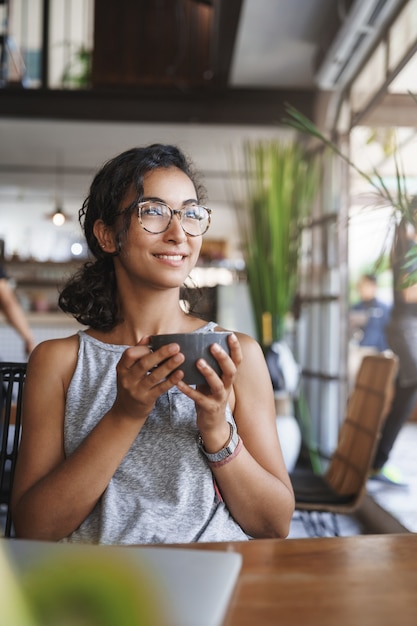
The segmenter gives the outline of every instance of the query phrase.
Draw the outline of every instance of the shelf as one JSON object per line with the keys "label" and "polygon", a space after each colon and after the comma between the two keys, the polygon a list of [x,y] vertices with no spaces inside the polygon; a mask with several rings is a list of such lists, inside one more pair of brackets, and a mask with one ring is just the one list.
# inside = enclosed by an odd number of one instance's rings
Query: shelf
{"label": "shelf", "polygon": [[42,262],[36,261],[29,261],[11,260],[4,262],[5,269],[10,278],[14,280],[19,287],[32,287],[41,286],[45,287],[50,286],[55,287],[59,285],[77,270],[81,266],[84,261],[53,262],[49,261]]}

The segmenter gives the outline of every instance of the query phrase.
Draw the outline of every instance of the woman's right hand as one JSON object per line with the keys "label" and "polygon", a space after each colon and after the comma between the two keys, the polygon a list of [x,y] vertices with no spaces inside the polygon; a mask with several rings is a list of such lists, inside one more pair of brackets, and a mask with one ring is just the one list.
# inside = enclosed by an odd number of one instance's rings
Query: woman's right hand
{"label": "woman's right hand", "polygon": [[145,420],[154,407],[157,398],[174,386],[182,379],[184,375],[182,371],[173,371],[184,362],[185,358],[180,351],[180,346],[174,343],[168,344],[153,352],[149,345],[149,336],[141,339],[136,346],[127,348],[120,359],[116,368],[117,376],[117,395],[112,410],[117,416]]}

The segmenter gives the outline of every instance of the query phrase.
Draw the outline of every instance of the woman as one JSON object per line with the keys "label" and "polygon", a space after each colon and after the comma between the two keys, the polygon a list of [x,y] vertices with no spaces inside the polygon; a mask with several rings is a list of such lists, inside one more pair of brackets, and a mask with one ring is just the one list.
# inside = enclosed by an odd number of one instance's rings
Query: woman
{"label": "woman", "polygon": [[[230,356],[216,344],[211,350],[222,370],[221,378],[202,360],[197,363],[208,384],[197,388],[185,384],[180,366],[184,359],[175,343],[150,352],[149,335],[176,332],[210,332],[218,328],[182,311],[179,300],[180,287],[197,262],[203,235],[210,223],[210,212],[201,205],[201,189],[196,185],[190,164],[176,147],[158,144],[130,150],[109,161],[96,175],[80,215],[88,245],[95,259],[71,280],[60,295],[60,306],[90,328],[67,338],[44,342],[35,349],[29,362],[25,395],[22,437],[11,508],[17,537],[60,541],[137,544],[142,543],[241,540],[251,537],[286,537],[295,503],[290,482],[282,457],[275,424],[274,400],[269,376],[260,346],[246,335],[229,337]],[[209,455],[228,456],[218,463]]]}

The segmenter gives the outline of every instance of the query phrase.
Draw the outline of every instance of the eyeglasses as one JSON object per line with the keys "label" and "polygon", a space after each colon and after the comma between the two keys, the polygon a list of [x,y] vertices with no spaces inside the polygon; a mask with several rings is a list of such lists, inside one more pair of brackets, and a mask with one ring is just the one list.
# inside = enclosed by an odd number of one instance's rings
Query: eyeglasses
{"label": "eyeglasses", "polygon": [[154,234],[159,234],[168,230],[174,215],[179,216],[180,223],[185,233],[190,236],[194,237],[202,235],[208,230],[211,220],[211,209],[194,203],[185,205],[182,209],[174,210],[166,204],[160,201],[150,200],[137,203],[139,221],[142,227],[148,232]]}

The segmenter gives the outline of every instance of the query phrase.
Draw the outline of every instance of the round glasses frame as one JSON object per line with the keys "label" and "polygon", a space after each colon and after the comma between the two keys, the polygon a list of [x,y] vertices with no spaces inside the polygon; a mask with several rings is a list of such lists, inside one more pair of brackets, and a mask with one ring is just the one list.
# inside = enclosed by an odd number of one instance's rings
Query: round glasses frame
{"label": "round glasses frame", "polygon": [[[173,216],[178,215],[180,223],[183,230],[188,236],[195,237],[205,234],[210,226],[212,209],[202,205],[187,205],[181,209],[172,209],[167,203],[160,201],[145,200],[141,202],[135,202],[133,206],[137,207],[139,223],[145,231],[154,234],[160,234],[168,230],[172,222]],[[152,205],[156,205],[166,207],[169,212],[169,220],[165,227],[159,230],[151,230],[143,224],[142,211],[143,209]],[[198,233],[189,232],[184,226],[184,217],[189,209],[203,209],[207,214],[207,221],[203,230]],[[198,219],[195,219],[195,223],[201,226]]]}

